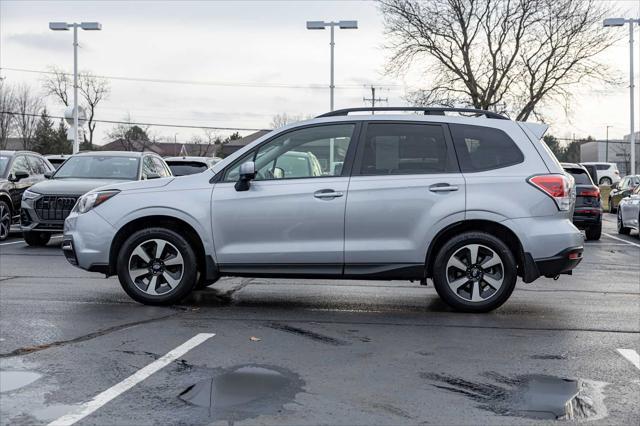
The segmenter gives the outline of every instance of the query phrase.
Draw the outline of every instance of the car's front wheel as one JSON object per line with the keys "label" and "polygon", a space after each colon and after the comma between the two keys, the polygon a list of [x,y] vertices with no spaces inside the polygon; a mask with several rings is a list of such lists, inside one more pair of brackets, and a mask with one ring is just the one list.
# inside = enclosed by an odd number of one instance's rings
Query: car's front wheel
{"label": "car's front wheel", "polygon": [[141,303],[151,305],[171,305],[179,302],[193,290],[196,284],[197,276],[197,264],[196,255],[188,241],[178,233],[165,228],[149,228],[135,232],[125,241],[120,250],[117,260],[117,271],[120,283],[127,294],[135,300]]}
{"label": "car's front wheel", "polygon": [[624,224],[622,218],[621,211],[618,211],[617,218],[617,230],[619,234],[624,235],[629,235],[631,230],[630,228],[624,226]]}
{"label": "car's front wheel", "polygon": [[23,232],[23,236],[26,243],[30,246],[39,247],[46,246],[51,238],[51,233],[37,232],[31,231],[29,232]]}
{"label": "car's front wheel", "polygon": [[8,238],[12,221],[12,215],[11,210],[8,203],[4,200],[0,200],[0,241],[6,240]]}
{"label": "car's front wheel", "polygon": [[498,308],[509,298],[514,289],[517,277],[517,265],[513,254],[507,245],[501,240],[487,233],[481,232],[466,232],[451,238],[439,251],[434,262],[433,277],[435,287],[437,292],[444,302],[456,310],[467,312],[486,312]]}

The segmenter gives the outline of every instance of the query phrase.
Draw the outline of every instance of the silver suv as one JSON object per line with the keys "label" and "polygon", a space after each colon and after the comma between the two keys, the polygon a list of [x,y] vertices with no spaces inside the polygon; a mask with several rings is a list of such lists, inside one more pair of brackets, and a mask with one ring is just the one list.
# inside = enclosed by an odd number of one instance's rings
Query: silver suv
{"label": "silver suv", "polygon": [[[384,108],[379,110],[412,110],[423,114],[353,115],[370,109],[356,108],[336,111],[271,132],[212,167],[209,171],[184,177],[109,185],[82,196],[65,222],[63,249],[68,260],[81,268],[110,275],[117,274],[125,291],[134,299],[145,304],[163,305],[177,303],[194,289],[209,285],[223,276],[403,280],[432,281],[440,297],[454,309],[481,313],[500,307],[512,293],[518,276],[525,282],[570,272],[582,259],[583,237],[570,221],[575,197],[574,183],[541,140],[546,125],[515,122],[497,114],[481,110],[429,108]],[[454,111],[467,116],[444,115]]]}

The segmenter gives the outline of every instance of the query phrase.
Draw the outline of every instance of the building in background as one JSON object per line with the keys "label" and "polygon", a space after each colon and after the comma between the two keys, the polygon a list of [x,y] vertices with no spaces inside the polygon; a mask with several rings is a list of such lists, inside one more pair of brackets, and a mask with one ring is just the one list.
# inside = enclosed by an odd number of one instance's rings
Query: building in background
{"label": "building in background", "polygon": [[[630,160],[631,156],[630,145],[630,135],[625,135],[623,140],[609,140],[608,145],[606,140],[600,140],[583,143],[580,148],[580,158],[581,162],[608,162],[616,164],[622,176],[626,175],[630,169]],[[637,142],[640,140],[640,132],[635,132],[635,138],[636,142],[635,146],[636,154],[636,170],[640,170],[640,143]],[[607,145],[608,147],[608,156],[607,153]]]}

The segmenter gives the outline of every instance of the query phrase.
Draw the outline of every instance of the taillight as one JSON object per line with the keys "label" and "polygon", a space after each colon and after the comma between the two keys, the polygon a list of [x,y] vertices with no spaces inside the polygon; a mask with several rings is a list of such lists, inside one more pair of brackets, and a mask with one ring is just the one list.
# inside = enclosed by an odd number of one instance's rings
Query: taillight
{"label": "taillight", "polygon": [[581,195],[579,196],[600,198],[600,191],[598,188],[595,188],[593,189],[584,190],[578,194]]}
{"label": "taillight", "polygon": [[528,182],[552,198],[555,202],[559,210],[564,211],[568,211],[575,199],[574,180],[565,175],[557,174],[551,174],[549,175],[539,175],[528,178]]}

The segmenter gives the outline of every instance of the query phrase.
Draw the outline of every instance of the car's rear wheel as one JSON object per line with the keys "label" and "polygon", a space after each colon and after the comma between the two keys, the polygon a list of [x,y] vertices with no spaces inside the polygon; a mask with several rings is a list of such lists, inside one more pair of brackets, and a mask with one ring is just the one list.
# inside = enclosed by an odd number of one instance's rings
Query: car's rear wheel
{"label": "car's rear wheel", "polygon": [[624,226],[622,218],[621,211],[618,211],[617,218],[617,228],[618,234],[625,235],[629,235],[630,233],[630,228]]}
{"label": "car's rear wheel", "polygon": [[23,232],[23,237],[25,241],[29,246],[41,247],[47,245],[51,238],[51,234],[49,233],[31,231],[29,232]]}
{"label": "car's rear wheel", "polygon": [[151,305],[169,305],[177,303],[189,294],[195,287],[197,278],[197,262],[195,253],[187,240],[176,232],[163,228],[150,228],[135,232],[124,243],[120,250],[117,261],[117,271],[120,282],[126,293],[135,300],[141,303]]}
{"label": "car's rear wheel", "polygon": [[12,221],[12,213],[9,205],[5,200],[0,200],[0,241],[6,240],[8,238]]}
{"label": "car's rear wheel", "polygon": [[606,185],[611,186],[612,182],[612,180],[611,179],[607,177],[604,177],[600,179],[599,184],[602,185]]}
{"label": "car's rear wheel", "polygon": [[601,237],[602,230],[602,226],[603,225],[599,224],[587,228],[585,229],[586,239],[589,240],[599,240]]}
{"label": "car's rear wheel", "polygon": [[501,240],[489,234],[482,232],[466,232],[451,238],[439,251],[434,262],[433,277],[435,287],[437,292],[444,302],[456,310],[467,312],[488,312],[501,306],[510,296],[514,289],[517,277],[517,265],[513,254],[507,245]]}

